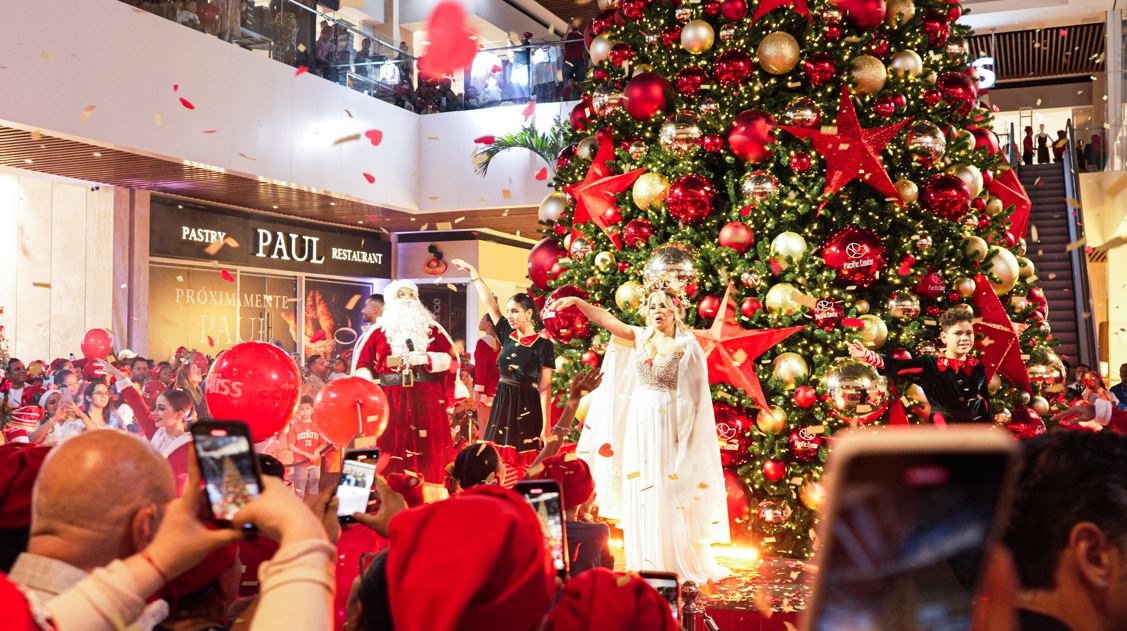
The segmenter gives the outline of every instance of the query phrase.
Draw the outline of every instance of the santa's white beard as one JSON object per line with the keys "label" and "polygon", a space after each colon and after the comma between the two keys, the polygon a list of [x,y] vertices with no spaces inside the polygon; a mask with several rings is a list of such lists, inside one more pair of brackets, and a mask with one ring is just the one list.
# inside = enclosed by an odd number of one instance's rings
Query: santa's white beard
{"label": "santa's white beard", "polygon": [[406,340],[411,340],[415,352],[425,352],[432,340],[430,333],[434,321],[433,316],[420,301],[412,299],[394,299],[386,305],[379,323],[395,356],[402,356],[409,352]]}

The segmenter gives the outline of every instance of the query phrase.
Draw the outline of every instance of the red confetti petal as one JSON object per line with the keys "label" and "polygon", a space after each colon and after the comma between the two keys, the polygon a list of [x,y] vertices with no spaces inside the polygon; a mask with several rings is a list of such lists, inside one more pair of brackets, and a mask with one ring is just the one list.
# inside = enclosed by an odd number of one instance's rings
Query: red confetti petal
{"label": "red confetti petal", "polygon": [[213,134],[217,133],[218,130],[210,129],[212,130],[203,130],[202,133],[207,134]]}
{"label": "red confetti petal", "polygon": [[843,318],[841,322],[842,326],[853,328],[862,328],[864,325],[862,321],[858,318]]}
{"label": "red confetti petal", "polygon": [[215,345],[214,339],[210,336],[207,336],[207,340],[210,347],[214,347]]}
{"label": "red confetti petal", "polygon": [[383,131],[374,129],[372,130],[367,130],[364,134],[370,141],[373,146],[378,146],[382,141],[383,135]]}
{"label": "red confetti petal", "polygon": [[772,269],[772,273],[777,276],[781,273],[782,269],[780,265],[776,259],[773,258],[769,260],[769,265]]}
{"label": "red confetti petal", "polygon": [[326,333],[323,329],[316,332],[312,335],[310,339],[310,343],[315,343],[320,341],[326,338]]}
{"label": "red confetti petal", "polygon": [[502,69],[500,66],[496,64],[492,66],[491,71],[493,73],[499,73]]}
{"label": "red confetti petal", "polygon": [[464,67],[472,61],[477,51],[477,43],[474,29],[469,26],[465,12],[460,3],[453,0],[446,0],[438,5],[428,18],[426,32],[430,42],[424,54],[418,61],[420,73],[432,78],[438,78]]}
{"label": "red confetti petal", "polygon": [[535,179],[539,181],[543,181],[547,179],[548,175],[548,171],[547,167],[543,167],[535,174]]}
{"label": "red confetti petal", "polygon": [[299,76],[307,72],[308,71],[308,67],[304,65],[299,65],[296,69],[294,75],[295,76]]}
{"label": "red confetti petal", "polygon": [[180,96],[179,100],[182,106],[190,110],[195,110],[195,105],[190,101],[185,98],[181,97]]}
{"label": "red confetti petal", "polygon": [[478,137],[474,141],[475,143],[480,144],[485,144],[487,145],[494,144],[496,140],[495,136],[491,135],[486,135]]}
{"label": "red confetti petal", "polygon": [[375,178],[372,174],[365,172],[362,173],[362,174],[369,184],[373,184],[375,180]]}
{"label": "red confetti petal", "polygon": [[221,269],[220,274],[222,279],[227,282],[234,283],[235,279],[229,271],[225,269]]}
{"label": "red confetti petal", "polygon": [[903,376],[903,375],[916,374],[922,373],[924,369],[921,367],[916,368],[908,368],[900,370],[897,374]]}
{"label": "red confetti petal", "polygon": [[179,84],[174,84],[173,86],[173,90],[174,92],[178,92],[179,88]]}
{"label": "red confetti petal", "polygon": [[522,112],[525,121],[532,117],[535,112],[536,102],[534,96],[529,102]]}
{"label": "red confetti petal", "polygon": [[605,443],[599,448],[598,453],[600,456],[607,457],[613,457],[614,453],[613,447],[609,443]]}

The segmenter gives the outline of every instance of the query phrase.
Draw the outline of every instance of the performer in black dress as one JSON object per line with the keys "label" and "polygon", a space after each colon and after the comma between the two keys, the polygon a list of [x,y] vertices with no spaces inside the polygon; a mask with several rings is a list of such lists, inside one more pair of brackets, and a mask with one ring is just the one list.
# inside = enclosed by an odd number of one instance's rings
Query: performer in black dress
{"label": "performer in black dress", "polygon": [[551,379],[554,362],[554,350],[550,341],[539,334],[535,303],[528,294],[516,294],[507,302],[505,315],[501,311],[496,299],[474,266],[461,259],[453,259],[451,263],[467,272],[486,304],[502,347],[498,356],[499,380],[484,438],[496,445],[506,469],[503,484],[508,487],[521,479],[541,448],[544,430],[549,414]]}
{"label": "performer in black dress", "polygon": [[937,424],[980,422],[987,423],[992,422],[989,410],[986,372],[985,366],[972,355],[974,343],[973,311],[968,305],[957,305],[944,312],[939,321],[941,330],[940,339],[945,347],[939,356],[925,355],[905,360],[898,360],[867,349],[858,341],[854,340],[850,347],[851,356],[866,362],[891,378],[906,378],[922,388],[931,407],[930,421]]}

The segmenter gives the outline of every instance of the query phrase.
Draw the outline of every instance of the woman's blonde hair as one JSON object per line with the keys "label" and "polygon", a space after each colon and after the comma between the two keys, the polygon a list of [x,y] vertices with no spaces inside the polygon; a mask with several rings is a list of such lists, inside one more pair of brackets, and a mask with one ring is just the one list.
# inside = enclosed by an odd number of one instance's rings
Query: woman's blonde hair
{"label": "woman's blonde hair", "polygon": [[653,327],[650,308],[651,302],[656,298],[663,306],[672,310],[674,314],[675,328],[674,335],[690,330],[685,323],[685,301],[663,290],[655,290],[645,296],[643,304],[644,313],[647,329],[647,331],[652,331]]}

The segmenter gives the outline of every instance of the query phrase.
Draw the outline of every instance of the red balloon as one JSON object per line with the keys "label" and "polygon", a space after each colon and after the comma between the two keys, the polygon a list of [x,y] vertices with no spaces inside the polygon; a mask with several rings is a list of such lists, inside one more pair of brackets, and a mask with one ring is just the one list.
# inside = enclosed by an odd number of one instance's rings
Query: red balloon
{"label": "red balloon", "polygon": [[628,222],[623,229],[623,239],[625,244],[630,247],[637,248],[644,246],[653,235],[653,228],[652,224],[649,220],[642,218],[637,218]]}
{"label": "red balloon", "polygon": [[666,111],[669,105],[671,85],[661,74],[654,72],[643,72],[633,77],[627,84],[624,91],[626,99],[625,110],[634,119],[640,121],[646,121],[658,114]]}
{"label": "red balloon", "polygon": [[964,115],[968,114],[975,105],[978,99],[978,91],[976,82],[962,73],[947,72],[940,75],[937,81],[936,86],[945,102],[954,107],[959,114]]}
{"label": "red balloon", "polygon": [[723,247],[730,248],[741,254],[747,251],[754,244],[754,237],[751,229],[743,223],[738,221],[732,221],[725,225],[721,230],[719,236],[719,244]]}
{"label": "red balloon", "polygon": [[714,60],[714,73],[718,83],[722,86],[734,86],[744,83],[754,73],[754,62],[749,54],[741,50],[732,49],[721,54]]}
{"label": "red balloon", "polygon": [[817,301],[813,310],[812,316],[815,326],[827,331],[831,331],[837,328],[841,323],[844,318],[844,309],[842,303],[836,300],[823,298]]}
{"label": "red balloon", "polygon": [[793,395],[794,401],[799,408],[806,409],[813,407],[817,402],[817,394],[815,389],[810,386],[805,385],[796,387]]}
{"label": "red balloon", "polygon": [[721,299],[713,295],[706,295],[701,300],[698,306],[698,313],[702,319],[714,319],[718,313],[721,303]]}
{"label": "red balloon", "polygon": [[553,267],[557,264],[558,259],[565,254],[557,242],[551,238],[545,238],[535,245],[530,252],[528,262],[528,275],[535,286],[541,289],[547,289]]}
{"label": "red balloon", "polygon": [[319,432],[330,442],[338,446],[346,446],[358,435],[377,438],[382,434],[388,421],[388,401],[382,389],[373,382],[360,377],[350,376],[332,380],[320,390],[314,403],[313,421]]}
{"label": "red balloon", "polygon": [[822,251],[823,258],[827,266],[837,270],[837,279],[847,284],[868,287],[876,280],[884,266],[884,244],[878,235],[872,230],[848,226],[829,237]]}
{"label": "red balloon", "polygon": [[967,183],[957,176],[952,174],[937,174],[930,177],[924,184],[920,193],[920,203],[923,208],[937,217],[954,222],[962,221],[970,209],[971,193]]}
{"label": "red balloon", "polygon": [[253,442],[259,442],[280,431],[292,417],[300,399],[301,391],[301,376],[297,365],[284,351],[274,345],[261,342],[243,342],[222,353],[217,359],[206,380],[206,402],[212,418],[239,420],[249,425]]}
{"label": "red balloon", "polygon": [[595,115],[590,97],[584,95],[578,103],[573,108],[569,117],[571,127],[577,131],[583,131],[587,130],[590,124],[591,120]]}
{"label": "red balloon", "polygon": [[753,497],[745,480],[736,472],[725,469],[724,476],[727,498],[729,526],[733,542],[750,542],[752,538],[751,530],[753,503]]}
{"label": "red balloon", "polygon": [[834,5],[844,13],[846,19],[850,24],[859,29],[868,29],[876,27],[883,21],[886,10],[885,0],[834,0]]}
{"label": "red balloon", "polygon": [[771,157],[772,152],[767,146],[774,141],[775,120],[768,114],[758,110],[747,110],[734,117],[727,131],[727,140],[732,153],[738,158],[746,162],[757,163],[762,162]]}
{"label": "red balloon", "polygon": [[89,329],[85,334],[81,343],[81,347],[84,357],[91,359],[105,359],[113,351],[112,337],[109,331],[101,328]]}
{"label": "red balloon", "polygon": [[826,84],[836,78],[838,72],[835,59],[830,53],[824,52],[819,52],[812,55],[803,62],[803,71],[806,78],[813,87],[819,87]]}
{"label": "red balloon", "polygon": [[811,432],[808,428],[804,427],[792,430],[789,436],[789,447],[791,452],[798,461],[808,461],[816,457],[819,449],[822,445],[823,441],[822,437],[818,434]]}
{"label": "red balloon", "polygon": [[683,97],[688,98],[694,98],[698,96],[702,86],[708,81],[708,75],[704,70],[696,66],[687,66],[680,71],[675,80],[676,92]]}
{"label": "red balloon", "polygon": [[1013,410],[1011,418],[1006,428],[1019,439],[1029,439],[1041,434],[1045,434],[1047,430],[1043,420],[1037,411],[1027,406],[1019,406]]}
{"label": "red balloon", "polygon": [[713,202],[717,192],[715,188],[707,179],[702,176],[694,174],[686,174],[673,181],[670,187],[666,200],[666,205],[670,215],[685,225],[693,225],[703,221],[713,213]]}
{"label": "red balloon", "polygon": [[755,423],[754,419],[741,410],[721,401],[713,404],[722,467],[737,467],[746,463],[750,458],[750,449],[754,441],[752,429]]}
{"label": "red balloon", "polygon": [[781,461],[768,459],[763,462],[762,469],[765,479],[776,483],[786,477],[786,464]]}
{"label": "red balloon", "polygon": [[549,296],[541,313],[541,319],[550,336],[558,342],[565,343],[577,338],[583,338],[590,334],[590,326],[588,318],[581,313],[577,307],[571,307],[560,310],[553,309],[553,302],[561,297],[574,296],[582,298],[587,298],[587,293],[575,285],[566,285],[557,289]]}
{"label": "red balloon", "polygon": [[748,7],[745,0],[723,0],[720,5],[720,13],[726,19],[732,21],[738,21],[743,19],[748,14]]}
{"label": "red balloon", "polygon": [[944,278],[938,270],[931,268],[928,273],[923,276],[915,288],[915,292],[922,297],[934,300],[942,296],[946,291],[946,284]]}

